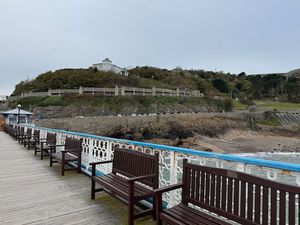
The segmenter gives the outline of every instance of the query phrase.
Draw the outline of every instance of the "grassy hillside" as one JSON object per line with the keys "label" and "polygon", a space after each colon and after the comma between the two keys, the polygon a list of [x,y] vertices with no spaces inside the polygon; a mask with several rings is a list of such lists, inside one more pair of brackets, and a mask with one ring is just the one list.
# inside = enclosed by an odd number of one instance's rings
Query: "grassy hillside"
{"label": "grassy hillside", "polygon": [[254,101],[257,106],[261,108],[272,110],[272,109],[283,110],[300,110],[300,104],[298,103],[280,102],[271,101],[261,100],[256,100]]}
{"label": "grassy hillside", "polygon": [[198,70],[169,70],[151,67],[137,67],[130,70],[128,77],[108,72],[103,72],[93,68],[85,69],[63,69],[53,72],[49,72],[39,75],[35,79],[23,81],[16,85],[13,95],[19,95],[23,92],[34,91],[32,92],[47,91],[49,88],[54,89],[72,89],[80,86],[89,87],[109,87],[122,86],[152,88],[152,87],[163,88],[177,89],[175,88],[199,90],[209,96],[230,96],[241,99],[278,99],[283,101],[296,102],[300,102],[300,80],[299,69],[286,74],[278,74],[256,75],[247,76],[245,73],[235,74]]}
{"label": "grassy hillside", "polygon": [[23,108],[33,111],[40,110],[47,114],[47,110],[59,110],[55,112],[56,116],[60,117],[63,115],[64,117],[77,116],[88,116],[111,115],[123,114],[124,115],[154,113],[170,113],[193,112],[231,111],[233,106],[231,100],[227,98],[223,100],[208,98],[193,98],[171,97],[166,96],[162,97],[149,96],[145,97],[141,96],[123,96],[109,97],[77,96],[67,95],[62,97],[56,97],[52,96],[44,97],[30,97],[24,98],[18,101],[11,102],[11,107],[14,108],[17,104],[21,104]]}

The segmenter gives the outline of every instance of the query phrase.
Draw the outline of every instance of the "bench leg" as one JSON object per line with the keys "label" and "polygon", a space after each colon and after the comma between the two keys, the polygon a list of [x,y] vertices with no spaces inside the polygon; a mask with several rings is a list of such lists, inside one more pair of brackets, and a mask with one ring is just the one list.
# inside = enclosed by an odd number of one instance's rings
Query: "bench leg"
{"label": "bench leg", "polygon": [[95,199],[95,182],[92,177],[91,182],[91,199]]}
{"label": "bench leg", "polygon": [[130,182],[129,185],[129,194],[128,211],[128,225],[133,225],[134,223],[134,182]]}
{"label": "bench leg", "polygon": [[37,150],[36,145],[34,149],[34,154],[37,155]]}
{"label": "bench leg", "polygon": [[40,155],[40,159],[43,160],[43,149],[41,149]]}
{"label": "bench leg", "polygon": [[134,203],[133,201],[129,201],[128,210],[129,211],[128,214],[128,225],[133,225],[134,223]]}
{"label": "bench leg", "polygon": [[65,164],[66,163],[62,162],[61,175],[64,176],[65,170]]}
{"label": "bench leg", "polygon": [[156,218],[155,216],[156,221],[156,225],[162,225],[162,222],[160,218],[160,213],[162,209],[162,196],[160,195],[155,195],[154,199],[155,201],[155,210],[156,214],[155,212]]}
{"label": "bench leg", "polygon": [[78,160],[77,165],[77,172],[80,173],[81,173],[81,160]]}
{"label": "bench leg", "polygon": [[53,159],[51,155],[50,156],[50,167],[52,167],[53,163]]}
{"label": "bench leg", "polygon": [[156,219],[156,210],[155,212],[156,208],[156,204],[155,197],[152,198],[153,202],[152,200],[153,204],[153,217],[155,221]]}

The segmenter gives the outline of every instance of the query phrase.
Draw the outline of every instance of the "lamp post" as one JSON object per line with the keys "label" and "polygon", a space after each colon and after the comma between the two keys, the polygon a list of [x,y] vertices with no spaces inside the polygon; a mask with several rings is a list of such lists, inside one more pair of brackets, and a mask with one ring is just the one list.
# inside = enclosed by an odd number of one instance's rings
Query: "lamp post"
{"label": "lamp post", "polygon": [[18,125],[20,122],[20,114],[21,104],[18,104],[17,106],[18,110],[17,123]]}

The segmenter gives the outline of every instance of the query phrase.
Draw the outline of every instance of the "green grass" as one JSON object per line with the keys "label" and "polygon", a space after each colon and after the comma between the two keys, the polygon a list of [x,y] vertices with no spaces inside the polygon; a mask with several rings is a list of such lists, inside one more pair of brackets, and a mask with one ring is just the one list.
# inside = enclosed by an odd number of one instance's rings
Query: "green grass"
{"label": "green grass", "polygon": [[158,109],[166,107],[176,110],[180,105],[188,107],[201,106],[206,106],[207,104],[206,100],[202,98],[190,98],[159,96],[161,97],[149,96],[145,97],[141,96],[117,96],[113,97],[79,96],[66,95],[62,97],[56,97],[52,96],[46,97],[30,97],[24,98],[19,101],[12,102],[12,106],[14,107],[18,104],[21,104],[24,109],[29,109],[30,107],[39,106],[43,107],[50,106],[74,106],[79,107],[86,106],[93,109],[97,108],[104,109],[109,109],[110,112],[119,113],[125,110],[131,108],[135,108],[138,113],[152,113],[157,111]]}
{"label": "green grass", "polygon": [[22,106],[22,108],[28,109],[32,106],[39,106],[43,107],[50,106],[61,106],[65,105],[65,104],[64,100],[60,97],[56,96],[49,96],[45,97],[27,97],[17,101],[13,101],[15,102],[11,103],[11,107],[14,108],[18,105],[16,104],[21,104]]}
{"label": "green grass", "polygon": [[281,124],[278,119],[272,118],[267,118],[269,119],[265,119],[257,120],[257,123],[262,125],[275,126],[281,126]]}
{"label": "green grass", "polygon": [[267,109],[287,110],[300,110],[300,103],[296,103],[282,102],[269,101],[261,100],[254,100],[254,103],[259,107]]}
{"label": "green grass", "polygon": [[247,105],[244,104],[239,101],[235,100],[233,100],[233,105],[235,110],[246,110],[247,109]]}

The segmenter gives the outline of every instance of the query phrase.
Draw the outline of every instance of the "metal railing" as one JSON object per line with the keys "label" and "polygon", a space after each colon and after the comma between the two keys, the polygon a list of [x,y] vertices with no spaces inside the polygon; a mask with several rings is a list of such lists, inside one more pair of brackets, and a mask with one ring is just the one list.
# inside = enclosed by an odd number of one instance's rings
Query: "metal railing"
{"label": "metal railing", "polygon": [[[220,168],[229,169],[254,175],[284,183],[287,183],[291,185],[300,186],[300,164],[294,164],[242,156],[216,153],[207,152],[203,151],[169,146],[163,145],[112,138],[62,130],[52,129],[27,125],[21,125],[25,127],[25,133],[28,126],[34,129],[40,129],[42,139],[46,137],[47,132],[56,133],[57,135],[57,144],[64,144],[65,138],[67,136],[83,139],[82,166],[82,170],[89,175],[91,174],[90,162],[108,160],[113,157],[114,149],[116,146],[126,148],[151,154],[158,152],[160,155],[160,187],[176,183],[181,180],[182,172],[182,160],[185,158],[197,164]],[[163,196],[165,201],[171,206],[179,202],[181,197],[180,190],[177,190]],[[98,171],[105,174],[111,171],[111,166],[106,164],[97,167]]]}

